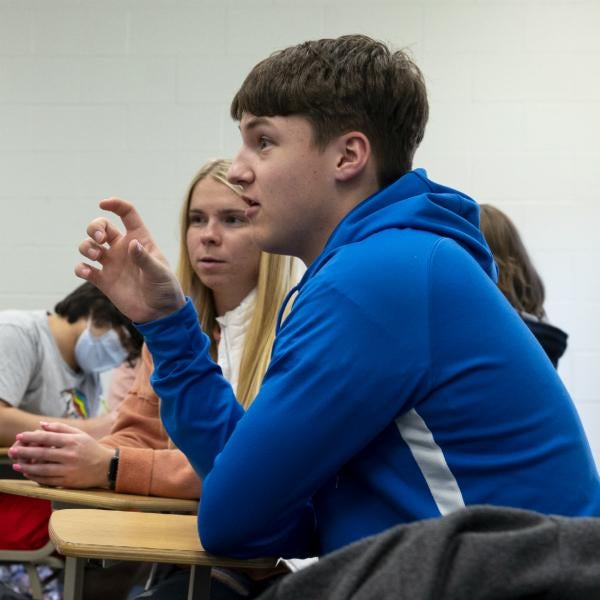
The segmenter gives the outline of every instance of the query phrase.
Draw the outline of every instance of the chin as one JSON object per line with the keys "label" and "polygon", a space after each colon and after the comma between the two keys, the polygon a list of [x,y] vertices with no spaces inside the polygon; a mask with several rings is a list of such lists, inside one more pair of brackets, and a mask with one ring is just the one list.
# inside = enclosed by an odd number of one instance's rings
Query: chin
{"label": "chin", "polygon": [[284,240],[278,239],[271,235],[266,231],[257,228],[254,231],[253,239],[256,244],[262,251],[274,254],[289,254],[290,248],[286,245]]}
{"label": "chin", "polygon": [[212,276],[204,274],[198,277],[201,283],[206,287],[210,289],[218,288],[220,284],[222,284],[221,278],[216,276]]}

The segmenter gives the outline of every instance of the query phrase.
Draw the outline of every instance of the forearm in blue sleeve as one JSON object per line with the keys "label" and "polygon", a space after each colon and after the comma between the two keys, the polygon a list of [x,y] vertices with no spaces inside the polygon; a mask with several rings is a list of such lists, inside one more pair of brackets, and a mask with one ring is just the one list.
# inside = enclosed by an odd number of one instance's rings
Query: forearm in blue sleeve
{"label": "forearm in blue sleeve", "polygon": [[154,361],[154,370],[151,380],[154,389],[161,400],[161,417],[168,434],[177,446],[187,457],[199,475],[203,477],[211,470],[216,456],[221,451],[244,412],[237,401],[231,387],[222,375],[220,367],[209,358],[209,339],[201,330],[193,303],[188,299],[185,305],[173,314],[158,320],[136,325],[144,337]]}

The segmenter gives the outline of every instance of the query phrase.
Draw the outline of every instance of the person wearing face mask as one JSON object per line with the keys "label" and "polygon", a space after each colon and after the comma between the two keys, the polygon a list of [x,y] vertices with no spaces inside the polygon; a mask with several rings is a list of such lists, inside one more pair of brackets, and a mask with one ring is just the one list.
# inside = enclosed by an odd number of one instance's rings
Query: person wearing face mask
{"label": "person wearing face mask", "polygon": [[[0,311],[0,446],[10,446],[19,432],[38,427],[41,422],[50,421],[74,424],[95,438],[99,438],[109,433],[116,416],[114,412],[98,416],[101,398],[100,374],[117,366],[126,361],[132,362],[138,358],[143,340],[128,318],[118,311],[105,295],[92,285],[84,283],[55,305],[53,314],[46,311],[8,310]],[[0,494],[0,512],[5,523],[12,523],[11,527],[0,527],[0,549],[30,549],[42,546],[47,539],[46,523],[50,512],[49,502]]]}
{"label": "person wearing face mask", "polygon": [[139,356],[142,339],[129,320],[120,313],[104,295],[91,285],[83,284],[56,305],[53,313],[42,311],[7,310],[0,312],[0,435],[0,446],[12,445],[17,433],[38,426],[40,420],[50,419],[73,424],[77,418],[78,427],[99,438],[109,432],[114,417],[109,415],[97,416],[101,395],[100,373],[112,369],[127,360],[132,362]]}
{"label": "person wearing face mask", "polygon": [[128,353],[115,329],[109,329],[103,332],[103,328],[94,327],[93,323],[89,323],[87,327],[78,338],[74,349],[76,362],[80,370],[86,373],[98,374],[116,367],[128,357]]}

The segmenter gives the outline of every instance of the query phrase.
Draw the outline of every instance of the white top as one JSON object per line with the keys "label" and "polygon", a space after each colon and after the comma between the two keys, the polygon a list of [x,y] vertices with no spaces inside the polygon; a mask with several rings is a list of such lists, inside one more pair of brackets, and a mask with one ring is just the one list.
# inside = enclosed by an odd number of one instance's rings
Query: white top
{"label": "white top", "polygon": [[54,417],[84,417],[95,416],[98,411],[101,388],[98,376],[76,372],[64,361],[49,327],[47,313],[43,311],[6,310],[0,312],[0,399],[15,407],[31,413]]}
{"label": "white top", "polygon": [[220,340],[218,344],[217,361],[222,370],[223,375],[231,385],[234,391],[237,390],[239,376],[240,362],[244,346],[245,337],[254,309],[256,301],[256,290],[252,290],[237,307],[216,318],[220,328]]}

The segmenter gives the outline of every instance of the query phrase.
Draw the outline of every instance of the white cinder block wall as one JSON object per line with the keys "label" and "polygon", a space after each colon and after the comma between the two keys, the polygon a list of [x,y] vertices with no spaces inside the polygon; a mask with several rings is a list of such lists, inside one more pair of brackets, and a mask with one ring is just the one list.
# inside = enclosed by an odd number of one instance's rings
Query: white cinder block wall
{"label": "white cinder block wall", "polygon": [[430,92],[431,116],[426,137],[415,163],[427,168],[431,177],[462,189],[480,201],[497,204],[515,218],[547,286],[547,310],[553,322],[570,332],[570,346],[559,370],[583,418],[597,461],[600,457],[600,285],[596,262],[599,252],[600,103],[600,4],[597,0],[363,1],[222,0],[213,2],[165,0],[0,0],[0,307],[47,308],[78,283],[72,272],[86,222],[97,213],[96,202],[107,195],[119,195],[136,201],[172,261],[177,253],[177,212],[188,179],[206,158],[234,153],[239,135],[227,112],[230,99],[252,64],[273,50],[310,38],[362,32],[410,49],[425,73]]}

